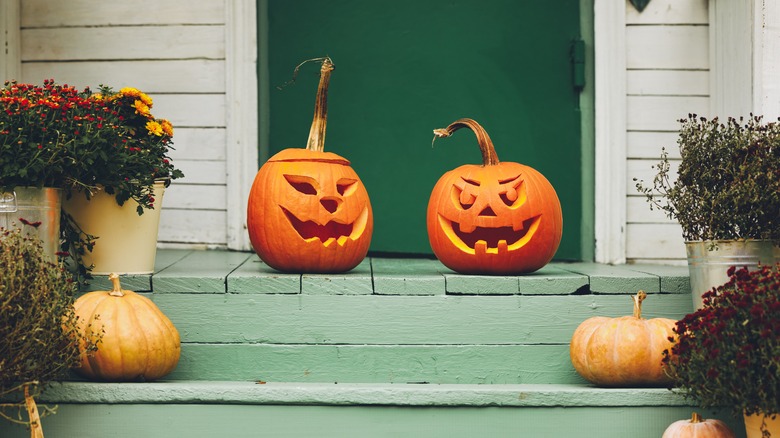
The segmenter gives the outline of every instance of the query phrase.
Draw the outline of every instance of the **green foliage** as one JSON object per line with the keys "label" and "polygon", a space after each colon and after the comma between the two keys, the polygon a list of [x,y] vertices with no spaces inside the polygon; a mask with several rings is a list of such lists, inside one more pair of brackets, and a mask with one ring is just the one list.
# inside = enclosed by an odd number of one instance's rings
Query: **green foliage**
{"label": "green foliage", "polygon": [[780,123],[762,123],[761,116],[752,116],[746,120],[731,118],[722,124],[717,117],[711,120],[690,113],[687,119],[681,119],[678,144],[682,159],[676,181],[665,149],[662,153],[661,161],[653,167],[657,170],[652,187],[645,187],[642,181],[636,183],[637,190],[645,195],[652,208],[662,209],[669,218],[677,220],[682,227],[684,240],[780,239]]}
{"label": "green foliage", "polygon": [[0,394],[15,388],[18,384],[32,381],[45,382],[60,377],[71,367],[79,363],[78,341],[84,341],[88,351],[94,351],[96,345],[79,333],[73,305],[77,286],[61,266],[50,261],[44,253],[39,238],[27,236],[21,229],[8,230],[0,228],[0,264],[2,271],[0,278]]}
{"label": "green foliage", "polygon": [[172,165],[169,155],[172,146],[173,126],[168,120],[155,118],[151,113],[152,99],[140,90],[128,87],[116,92],[102,85],[99,93],[93,94],[89,88],[78,90],[72,86],[55,84],[53,80],[45,80],[42,86],[8,81],[0,91],[0,187],[10,189],[16,186],[52,187],[65,189],[67,196],[72,196],[74,191],[89,199],[96,189],[115,195],[120,206],[130,198],[140,203],[139,214],[153,205],[153,186],[156,179],[175,179],[183,177],[183,173]]}

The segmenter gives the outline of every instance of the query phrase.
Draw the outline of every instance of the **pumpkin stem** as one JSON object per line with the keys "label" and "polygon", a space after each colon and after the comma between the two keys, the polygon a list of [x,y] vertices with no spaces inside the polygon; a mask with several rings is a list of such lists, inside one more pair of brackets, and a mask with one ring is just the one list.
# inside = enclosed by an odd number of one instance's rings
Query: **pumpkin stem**
{"label": "pumpkin stem", "polygon": [[692,413],[691,423],[698,423],[702,422],[702,417],[699,413],[695,412]]}
{"label": "pumpkin stem", "polygon": [[478,124],[475,120],[468,118],[462,118],[452,123],[445,128],[434,129],[434,142],[436,138],[443,138],[451,136],[457,130],[465,127],[471,129],[476,136],[482,154],[483,166],[500,164],[496,152],[494,146],[489,136],[482,126]]}
{"label": "pumpkin stem", "polygon": [[647,296],[647,295],[644,291],[640,290],[636,295],[631,297],[634,303],[633,310],[633,316],[641,320],[642,316],[641,311],[642,303]]}
{"label": "pumpkin stem", "polygon": [[331,73],[334,68],[332,61],[329,57],[321,58],[322,62],[320,73],[320,79],[317,92],[313,119],[307,143],[306,149],[311,151],[322,152],[324,149],[324,144],[326,132],[327,118],[327,97],[330,77]]}
{"label": "pumpkin stem", "polygon": [[109,295],[117,297],[122,297],[125,295],[122,291],[120,282],[119,275],[115,273],[111,273],[109,276],[109,279],[112,283],[112,289],[109,294]]}

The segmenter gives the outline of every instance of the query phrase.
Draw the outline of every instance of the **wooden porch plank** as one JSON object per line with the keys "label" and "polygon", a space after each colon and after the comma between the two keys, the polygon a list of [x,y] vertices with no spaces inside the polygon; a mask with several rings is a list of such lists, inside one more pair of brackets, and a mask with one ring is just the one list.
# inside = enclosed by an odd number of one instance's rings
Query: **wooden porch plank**
{"label": "wooden porch plank", "polygon": [[177,367],[166,379],[179,380],[261,381],[276,382],[403,383],[425,382],[435,384],[455,383],[460,384],[561,383],[582,384],[587,383],[574,371],[569,358],[568,344],[544,345],[294,345],[272,344],[202,344],[184,343],[182,347],[182,355]]}
{"label": "wooden porch plank", "polygon": [[356,267],[349,272],[338,274],[308,274],[304,273],[301,278],[301,294],[344,295],[364,295],[373,293],[371,266],[370,260],[366,258]]}
{"label": "wooden porch plank", "polygon": [[228,274],[239,266],[251,256],[247,253],[224,251],[193,251],[175,263],[155,274],[152,280],[154,294],[195,292],[208,293],[226,293],[226,281]]}
{"label": "wooden porch plank", "polygon": [[299,294],[301,291],[301,274],[283,273],[275,270],[264,263],[256,254],[252,254],[246,261],[228,276],[227,293],[254,293],[277,294]]}
{"label": "wooden porch plank", "polygon": [[[268,294],[163,294],[155,294],[155,302],[180,330],[183,342],[220,343],[341,344],[472,344],[568,343],[577,325],[591,316],[622,316],[631,314],[632,304],[628,295],[510,296],[409,296],[304,294],[300,295]],[[683,294],[655,294],[645,301],[644,314],[647,319],[660,316],[678,319],[693,310],[690,296]]]}
{"label": "wooden porch plank", "polygon": [[[155,263],[154,272],[156,273],[168,267],[192,252],[192,250],[178,250],[167,249],[163,250],[158,250],[155,257]],[[125,275],[120,277],[122,288],[138,292],[148,292],[152,291],[151,273],[142,275]],[[110,290],[113,286],[106,275],[97,276],[86,285],[82,287],[82,291]]]}
{"label": "wooden porch plank", "polygon": [[591,263],[572,263],[574,264],[562,265],[564,269],[576,273],[586,275],[589,277],[591,292],[595,293],[614,294],[633,294],[643,289],[646,293],[657,293],[661,291],[660,285],[661,283],[659,276],[637,271],[631,268],[630,265],[610,265]]}
{"label": "wooden porch plank", "polygon": [[653,264],[632,264],[626,266],[633,270],[659,276],[660,280],[660,291],[667,293],[677,293],[690,294],[690,279],[688,265],[681,265],[677,266],[673,265]]}
{"label": "wooden porch plank", "polygon": [[372,258],[371,263],[374,287],[374,293],[384,295],[442,295],[446,293],[445,277],[444,273],[452,272],[437,260],[421,258],[416,259]]}

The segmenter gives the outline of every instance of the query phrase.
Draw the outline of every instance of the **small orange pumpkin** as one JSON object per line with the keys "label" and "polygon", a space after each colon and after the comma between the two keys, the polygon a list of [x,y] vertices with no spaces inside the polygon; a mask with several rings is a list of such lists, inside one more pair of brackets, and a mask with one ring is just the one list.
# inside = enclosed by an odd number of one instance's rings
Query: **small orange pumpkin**
{"label": "small orange pumpkin", "polygon": [[667,428],[661,438],[735,438],[735,435],[725,423],[716,419],[710,419],[704,420],[699,413],[693,412],[691,420],[680,420],[673,423]]}
{"label": "small orange pumpkin", "polygon": [[633,315],[615,318],[601,317],[592,317],[580,324],[573,334],[570,345],[570,358],[575,369],[584,379],[601,386],[661,386],[671,382],[662,365],[663,351],[671,348],[673,344],[675,321],[667,318],[643,319],[641,315],[642,302],[647,296],[644,291],[639,291],[637,295],[632,296],[634,303]]}
{"label": "small orange pumpkin", "polygon": [[180,335],[172,323],[151,300],[130,290],[122,290],[118,274],[111,274],[109,278],[113,286],[111,291],[96,291],[87,293],[77,299],[74,305],[80,332],[92,336],[98,333],[103,333],[94,353],[88,354],[84,351],[84,344],[80,345],[81,353],[81,365],[74,370],[79,374],[92,380],[109,381],[150,381],[158,379],[170,373],[177,365],[180,355]]}
{"label": "small orange pumpkin", "polygon": [[373,228],[373,215],[367,191],[348,160],[336,154],[323,151],[327,117],[327,89],[333,65],[329,58],[324,58],[314,115],[306,149],[291,148],[283,150],[271,157],[258,171],[249,194],[247,210],[247,227],[252,246],[262,260],[274,269],[292,272],[331,273],[348,271],[358,265],[366,256],[371,240]]}
{"label": "small orange pumpkin", "polygon": [[512,275],[533,272],[544,266],[553,258],[561,241],[563,220],[560,202],[552,185],[541,173],[528,166],[513,162],[500,162],[487,132],[473,119],[459,119],[446,128],[433,130],[436,137],[447,137],[460,128],[467,127],[475,133],[482,155],[482,165],[467,164],[445,173],[432,189],[427,211],[427,227],[430,244],[436,257],[446,266],[455,271],[466,274]]}

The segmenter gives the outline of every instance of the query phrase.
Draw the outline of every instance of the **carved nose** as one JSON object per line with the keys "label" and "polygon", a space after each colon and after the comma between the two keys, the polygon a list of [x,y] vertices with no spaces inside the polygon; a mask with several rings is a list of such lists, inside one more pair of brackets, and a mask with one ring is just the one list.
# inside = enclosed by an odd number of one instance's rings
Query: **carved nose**
{"label": "carved nose", "polygon": [[492,209],[488,206],[487,206],[480,212],[478,216],[484,216],[495,217],[496,215]]}
{"label": "carved nose", "polygon": [[320,200],[321,205],[330,213],[333,213],[338,210],[341,200],[342,199],[330,197],[325,197]]}

